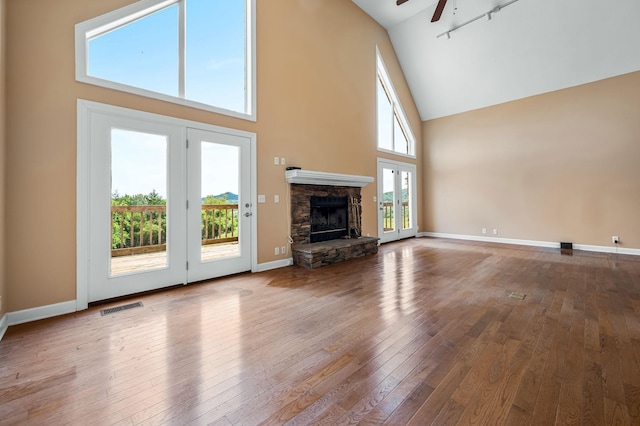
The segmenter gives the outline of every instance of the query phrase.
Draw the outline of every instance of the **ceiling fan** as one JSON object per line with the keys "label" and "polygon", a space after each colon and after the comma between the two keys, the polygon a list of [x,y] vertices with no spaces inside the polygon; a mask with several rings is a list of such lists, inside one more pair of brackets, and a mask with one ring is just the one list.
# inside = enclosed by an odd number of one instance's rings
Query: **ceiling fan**
{"label": "ceiling fan", "polygon": [[[439,0],[434,13],[433,18],[432,16],[431,22],[435,22],[439,20],[441,16],[447,1],[448,0]],[[409,0],[396,0],[396,4],[399,6],[403,4]]]}

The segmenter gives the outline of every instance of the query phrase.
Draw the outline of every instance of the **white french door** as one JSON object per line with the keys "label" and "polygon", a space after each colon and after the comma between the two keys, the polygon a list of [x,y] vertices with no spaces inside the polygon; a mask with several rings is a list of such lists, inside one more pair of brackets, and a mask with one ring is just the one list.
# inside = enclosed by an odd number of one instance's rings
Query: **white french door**
{"label": "white french door", "polygon": [[[192,282],[235,273],[251,269],[251,234],[252,206],[250,184],[250,139],[239,136],[189,128],[187,132],[188,146],[188,237],[188,282]],[[228,200],[235,195],[238,200]]]}
{"label": "white french door", "polygon": [[412,164],[383,159],[378,159],[377,169],[378,195],[378,234],[381,243],[398,240],[403,238],[414,237],[417,233],[418,228],[417,221],[417,211],[416,202],[417,198],[416,181],[416,166]]}
{"label": "white french door", "polygon": [[[181,147],[182,133],[178,127],[155,122],[142,121],[123,116],[103,114],[92,114],[90,119],[91,137],[90,145],[89,240],[89,278],[88,301],[92,302],[155,289],[186,282],[186,240],[182,228],[186,220],[186,197],[183,188],[184,151]],[[136,253],[136,249],[151,240],[159,243],[158,252]],[[146,197],[153,192],[162,200],[152,208]],[[163,233],[154,232],[159,226]],[[146,250],[154,250],[149,243]],[[129,201],[137,197],[140,201]],[[118,204],[122,204],[124,208],[120,210]]]}
{"label": "white french door", "polygon": [[79,103],[79,127],[78,194],[78,305],[81,309],[87,303],[216,277],[251,270],[253,253],[252,172],[254,140],[251,134],[204,125],[200,129],[191,122],[87,102]]}

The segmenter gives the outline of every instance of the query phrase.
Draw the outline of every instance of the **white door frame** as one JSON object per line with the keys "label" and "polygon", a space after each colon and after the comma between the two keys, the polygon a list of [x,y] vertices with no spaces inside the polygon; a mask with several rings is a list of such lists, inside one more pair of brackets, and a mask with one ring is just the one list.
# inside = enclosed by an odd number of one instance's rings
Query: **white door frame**
{"label": "white door frame", "polygon": [[[91,114],[108,114],[132,118],[142,121],[163,123],[175,126],[183,127],[186,136],[186,128],[192,128],[244,137],[250,139],[251,173],[250,181],[251,185],[250,196],[252,203],[256,206],[257,194],[257,181],[256,134],[254,133],[156,114],[79,99],[77,103],[77,180],[76,185],[77,191],[76,202],[77,206],[76,217],[76,310],[87,309],[89,296],[89,264],[91,260],[89,255],[90,239],[90,171],[89,167],[91,156]],[[257,271],[257,209],[254,209],[251,219],[251,272]]]}
{"label": "white door frame", "polygon": [[[415,164],[382,158],[377,158],[377,186],[378,208],[378,237],[382,243],[399,240],[405,238],[415,237],[419,227],[417,221],[417,168]],[[384,211],[383,206],[384,198],[384,181],[382,171],[383,168],[391,169],[395,171],[394,206],[396,210],[394,214],[395,222],[395,228],[393,232],[384,232]],[[402,225],[401,214],[398,214],[397,208],[401,201],[401,196],[402,190],[401,181],[397,177],[403,170],[412,173],[411,191],[410,198],[410,212],[412,220],[411,228],[407,229],[402,229]]]}

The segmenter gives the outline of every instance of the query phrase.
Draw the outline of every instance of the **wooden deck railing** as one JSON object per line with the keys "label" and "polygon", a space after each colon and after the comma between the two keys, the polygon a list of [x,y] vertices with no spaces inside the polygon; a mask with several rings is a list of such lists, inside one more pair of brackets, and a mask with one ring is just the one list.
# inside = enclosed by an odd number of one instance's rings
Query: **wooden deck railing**
{"label": "wooden deck railing", "polygon": [[[166,206],[160,205],[144,205],[140,206],[111,206],[112,232],[112,257],[154,252],[166,250]],[[238,237],[238,204],[222,204],[220,205],[202,205],[202,216],[201,231],[202,245],[216,244],[237,241]]]}
{"label": "wooden deck railing", "polygon": [[216,244],[235,241],[238,241],[238,231],[237,227],[238,219],[238,204],[223,204],[221,205],[202,205],[202,245]]}
{"label": "wooden deck railing", "polygon": [[[393,202],[383,202],[383,223],[384,231],[391,231],[395,229],[395,219],[393,215]],[[402,229],[406,229],[410,227],[409,204],[410,202],[406,201],[402,203],[401,215],[402,213]]]}

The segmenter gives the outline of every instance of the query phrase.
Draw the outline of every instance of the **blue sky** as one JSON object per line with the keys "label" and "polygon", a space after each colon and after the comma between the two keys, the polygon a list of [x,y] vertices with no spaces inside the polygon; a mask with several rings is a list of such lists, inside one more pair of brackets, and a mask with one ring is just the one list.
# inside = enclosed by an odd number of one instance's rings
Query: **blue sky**
{"label": "blue sky", "polygon": [[[145,133],[119,129],[112,129],[111,139],[112,167],[111,193],[117,192],[121,195],[147,194],[154,190],[165,198],[167,194],[167,174],[166,167],[158,167],[158,165],[167,163],[167,138],[161,135]],[[238,194],[238,172],[239,148],[231,146],[207,142],[201,142],[201,198],[210,195],[217,195],[227,192]],[[189,149],[198,149],[198,145],[194,144]]]}
{"label": "blue sky", "polygon": [[[186,65],[185,94],[188,99],[232,110],[245,112],[245,0],[186,0]],[[178,5],[174,4],[153,14],[101,35],[89,41],[89,75],[178,97]],[[167,163],[167,145],[163,137],[135,132],[113,130],[112,135],[112,192],[117,191],[121,194],[148,193],[153,189],[166,197],[166,171],[157,165]],[[202,157],[207,160],[203,168],[203,195],[216,195],[227,191],[238,193],[237,182],[230,183],[228,177],[237,175],[237,162],[225,159],[224,147],[208,143]]]}
{"label": "blue sky", "polygon": [[[186,97],[195,101],[241,112],[245,112],[245,0],[186,0]],[[89,41],[89,75],[178,97],[178,6],[175,4]]]}
{"label": "blue sky", "polygon": [[111,148],[112,162],[111,193],[117,192],[121,195],[147,194],[154,190],[165,198],[167,193],[167,172],[166,167],[158,167],[159,164],[167,165],[167,140],[164,136],[119,129],[112,129],[111,136]]}

